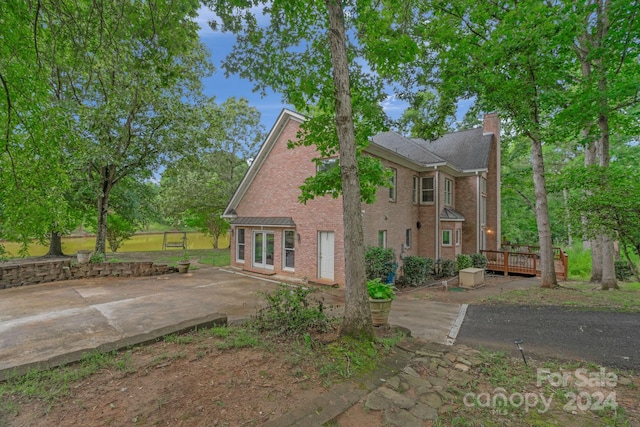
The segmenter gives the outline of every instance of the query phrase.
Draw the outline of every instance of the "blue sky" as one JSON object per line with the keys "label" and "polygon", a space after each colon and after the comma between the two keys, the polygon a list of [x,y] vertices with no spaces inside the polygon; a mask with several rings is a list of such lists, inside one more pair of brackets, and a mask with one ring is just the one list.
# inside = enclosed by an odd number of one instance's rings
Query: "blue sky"
{"label": "blue sky", "polygon": [[[217,71],[210,77],[203,80],[205,95],[215,97],[219,104],[231,96],[248,98],[250,104],[259,110],[262,118],[262,122],[267,130],[271,128],[283,108],[293,108],[283,103],[280,95],[272,92],[264,97],[257,93],[252,92],[252,84],[249,80],[243,79],[236,75],[226,78],[221,65],[224,58],[231,51],[235,37],[227,33],[215,32],[209,27],[208,22],[214,15],[207,7],[201,7],[197,21],[201,28],[199,33],[202,41],[210,50],[212,61]],[[404,109],[406,104],[392,96],[383,102],[383,108],[391,118],[398,119]]]}

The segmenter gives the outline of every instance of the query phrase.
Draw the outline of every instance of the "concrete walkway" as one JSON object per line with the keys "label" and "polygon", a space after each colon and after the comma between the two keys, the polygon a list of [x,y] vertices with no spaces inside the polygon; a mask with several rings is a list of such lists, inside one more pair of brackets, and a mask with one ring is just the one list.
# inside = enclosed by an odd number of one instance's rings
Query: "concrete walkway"
{"label": "concrete walkway", "polygon": [[[259,293],[275,289],[278,282],[216,268],[200,268],[189,273],[137,278],[102,278],[59,282],[9,289],[0,291],[0,380],[15,373],[23,373],[36,366],[53,366],[80,359],[83,353],[96,350],[109,351],[152,340],[168,334],[202,326],[238,321],[254,314],[263,301]],[[396,300],[392,308],[391,323],[411,330],[413,336],[440,343],[445,342],[460,312],[460,305],[423,301]],[[320,294],[326,305],[334,305],[340,312],[344,303],[343,290],[328,289]]]}

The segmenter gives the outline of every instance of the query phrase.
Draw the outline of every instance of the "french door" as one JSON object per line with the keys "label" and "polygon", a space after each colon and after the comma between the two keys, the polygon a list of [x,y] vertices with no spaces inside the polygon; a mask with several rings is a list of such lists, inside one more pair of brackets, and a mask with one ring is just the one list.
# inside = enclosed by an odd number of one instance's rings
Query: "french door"
{"label": "french door", "polygon": [[266,231],[254,231],[253,236],[253,267],[265,269],[274,269],[274,233]]}

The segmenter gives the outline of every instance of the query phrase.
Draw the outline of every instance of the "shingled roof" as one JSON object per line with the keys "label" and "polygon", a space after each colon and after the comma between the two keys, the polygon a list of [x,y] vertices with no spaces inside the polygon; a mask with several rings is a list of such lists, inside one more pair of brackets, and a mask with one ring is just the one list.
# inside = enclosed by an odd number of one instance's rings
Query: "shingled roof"
{"label": "shingled roof", "polygon": [[231,221],[231,224],[237,225],[250,226],[265,226],[288,227],[295,227],[295,223],[291,217],[237,217]]}
{"label": "shingled roof", "polygon": [[372,142],[396,153],[406,158],[422,165],[428,165],[432,164],[445,163],[445,159],[442,158],[430,151],[419,143],[403,136],[393,131],[388,131],[376,135],[372,137]]}
{"label": "shingled roof", "polygon": [[425,166],[446,163],[462,171],[470,171],[487,169],[492,140],[492,134],[484,134],[482,127],[448,134],[433,141],[421,139],[410,139],[392,131],[381,133],[372,138],[372,143],[387,149],[420,165]]}

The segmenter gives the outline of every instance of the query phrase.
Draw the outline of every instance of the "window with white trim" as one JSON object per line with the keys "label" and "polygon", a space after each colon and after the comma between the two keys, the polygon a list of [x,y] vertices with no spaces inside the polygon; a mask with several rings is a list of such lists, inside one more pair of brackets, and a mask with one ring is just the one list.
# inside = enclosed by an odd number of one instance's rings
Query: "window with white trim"
{"label": "window with white trim", "polygon": [[412,200],[414,204],[418,203],[419,191],[419,179],[417,176],[413,176],[413,191]]}
{"label": "window with white trim", "polygon": [[285,230],[283,233],[283,257],[284,263],[283,268],[287,270],[294,270],[295,266],[295,230]]}
{"label": "window with white trim", "polygon": [[245,228],[238,228],[235,230],[236,236],[236,262],[244,262],[245,258]]}
{"label": "window with white trim", "polygon": [[453,200],[453,181],[449,179],[445,178],[444,183],[444,200],[445,206],[452,206]]}
{"label": "window with white trim", "polygon": [[485,177],[481,177],[481,193],[486,194],[487,190],[487,180]]}
{"label": "window with white trim", "polygon": [[406,229],[405,236],[405,246],[406,248],[410,248],[411,246],[411,229]]}
{"label": "window with white trim", "polygon": [[390,178],[389,197],[389,201],[392,202],[396,202],[396,196],[397,174],[397,170],[393,168],[390,168],[392,174]]}
{"label": "window with white trim", "polygon": [[442,230],[442,246],[450,246],[452,245],[451,236],[451,230]]}
{"label": "window with white trim", "polygon": [[422,177],[421,182],[421,203],[430,203],[434,202],[435,198],[434,179],[433,177]]}
{"label": "window with white trim", "polygon": [[461,243],[461,228],[460,230],[459,228],[455,230],[456,240],[456,246],[459,246]]}
{"label": "window with white trim", "polygon": [[387,231],[385,230],[382,230],[378,231],[378,246],[382,248],[386,248],[387,244]]}
{"label": "window with white trim", "polygon": [[486,202],[487,198],[484,196],[482,196],[481,199],[481,225],[486,225]]}

